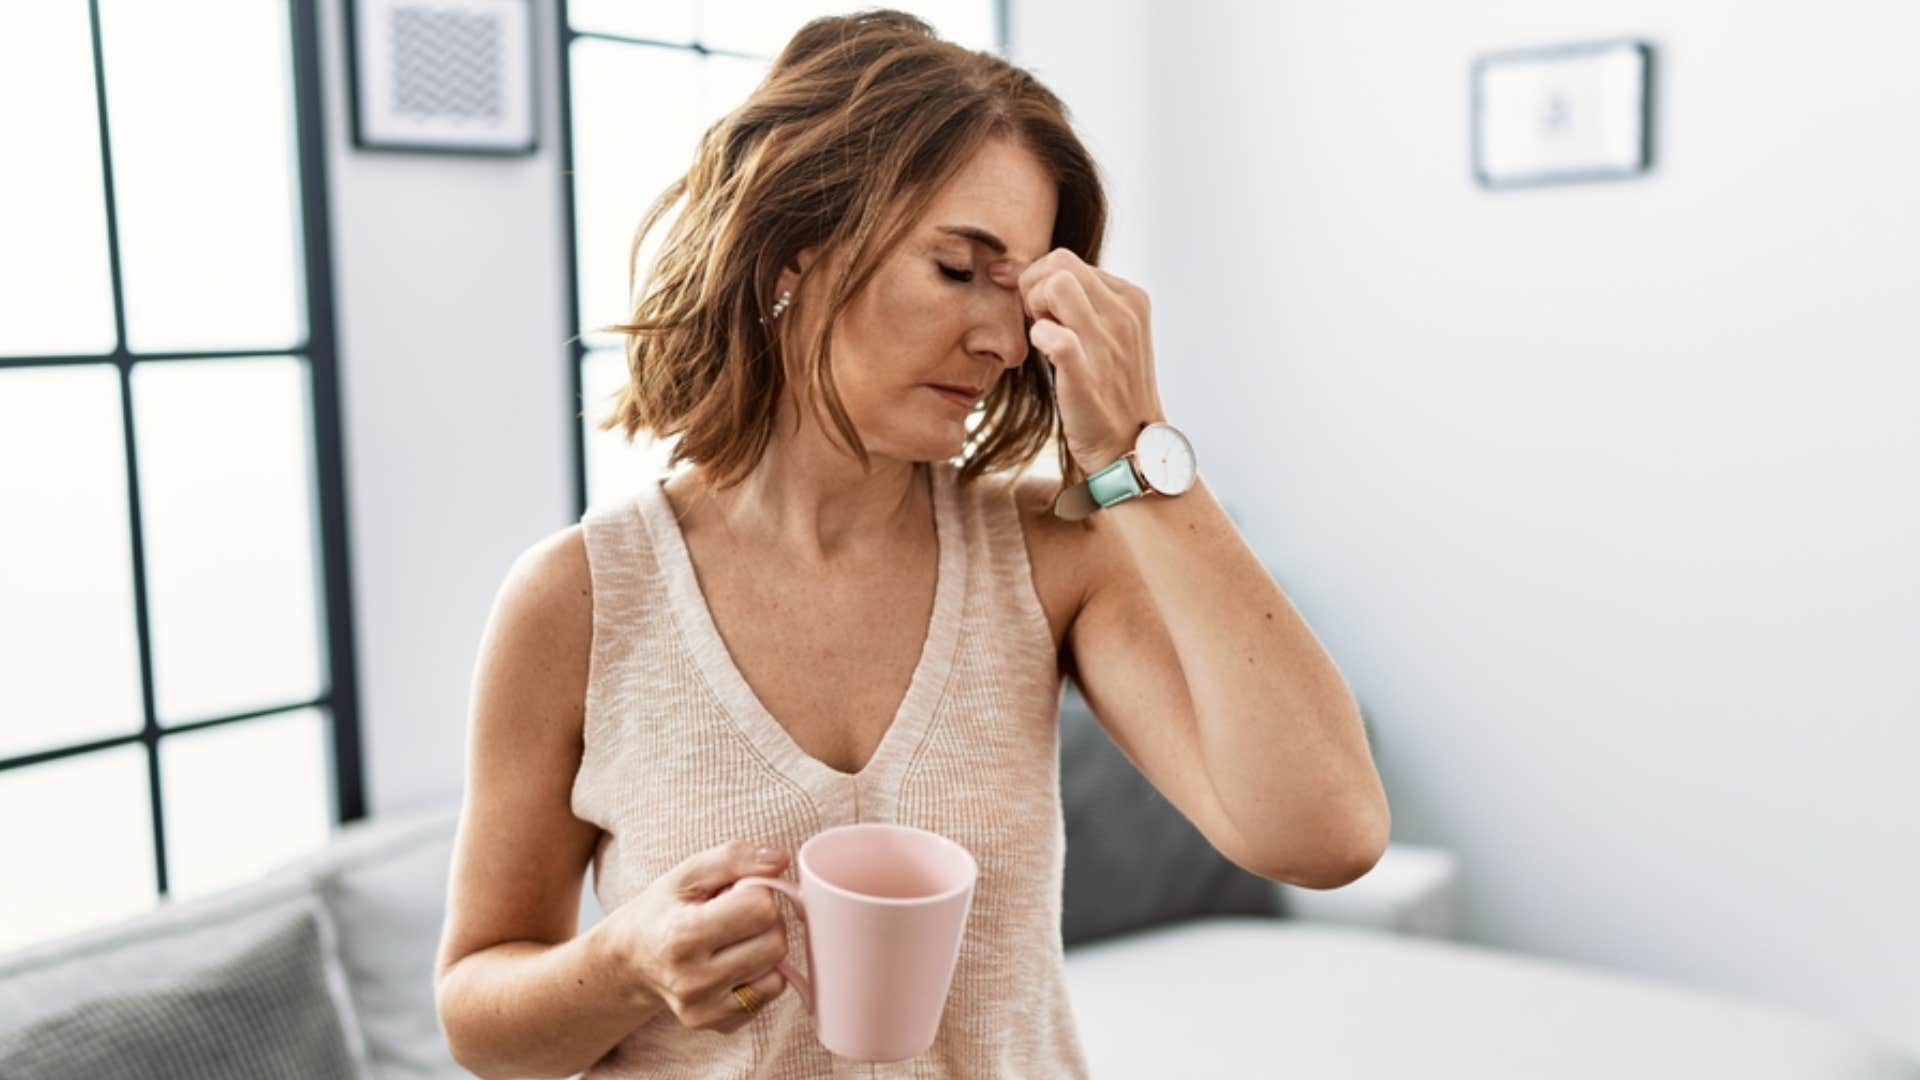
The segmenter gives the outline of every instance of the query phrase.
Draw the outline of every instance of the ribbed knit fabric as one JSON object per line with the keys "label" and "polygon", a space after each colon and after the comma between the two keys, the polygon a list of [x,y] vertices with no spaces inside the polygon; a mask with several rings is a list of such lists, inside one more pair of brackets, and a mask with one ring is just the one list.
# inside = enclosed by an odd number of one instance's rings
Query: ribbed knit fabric
{"label": "ribbed knit fabric", "polygon": [[[938,1035],[928,1052],[903,1062],[876,1064],[843,1059],[822,1047],[796,989],[790,987],[733,1035],[687,1028],[668,1010],[638,1028],[584,1074],[587,1080],[630,1078],[1068,1078],[1088,1075],[1064,980],[1061,913],[1065,837],[1057,769],[1057,720],[1062,691],[1051,633],[1035,589],[1009,480],[990,476],[962,489],[956,465],[942,461],[929,466],[940,560],[935,598],[923,652],[890,728],[862,772],[845,774],[803,751],[744,680],[716,629],[660,476],[629,499],[591,508],[582,516],[593,589],[593,640],[581,764],[570,794],[574,814],[604,830],[593,860],[594,888],[603,910],[612,911],[690,855],[737,837],[772,843],[791,853],[823,829],[858,821],[901,822],[941,833],[968,848],[981,869]],[[783,899],[791,964],[806,973],[805,928]],[[784,876],[798,882],[797,862],[790,860]]]}

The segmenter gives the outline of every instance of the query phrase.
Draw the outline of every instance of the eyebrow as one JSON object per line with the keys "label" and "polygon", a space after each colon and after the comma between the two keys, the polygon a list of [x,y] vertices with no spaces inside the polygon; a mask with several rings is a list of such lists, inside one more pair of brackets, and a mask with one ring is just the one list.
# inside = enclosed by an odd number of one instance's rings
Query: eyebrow
{"label": "eyebrow", "polygon": [[940,232],[965,237],[980,242],[999,255],[1006,255],[1008,251],[1006,243],[990,231],[971,225],[944,225],[936,227]]}

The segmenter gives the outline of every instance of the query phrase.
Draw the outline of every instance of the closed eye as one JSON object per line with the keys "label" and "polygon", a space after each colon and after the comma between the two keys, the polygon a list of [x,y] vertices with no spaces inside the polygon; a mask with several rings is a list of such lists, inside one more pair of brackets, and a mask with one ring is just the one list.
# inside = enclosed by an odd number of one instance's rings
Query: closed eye
{"label": "closed eye", "polygon": [[974,274],[970,271],[959,270],[936,263],[944,275],[950,279],[963,283],[971,282]]}

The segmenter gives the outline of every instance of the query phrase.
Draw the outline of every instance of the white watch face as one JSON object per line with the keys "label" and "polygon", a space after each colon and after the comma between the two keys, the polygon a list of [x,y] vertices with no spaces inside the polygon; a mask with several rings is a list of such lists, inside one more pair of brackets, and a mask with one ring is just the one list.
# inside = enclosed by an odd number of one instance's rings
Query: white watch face
{"label": "white watch face", "polygon": [[1188,439],[1177,428],[1165,423],[1152,423],[1142,430],[1135,442],[1136,461],[1140,471],[1155,491],[1167,495],[1178,495],[1188,490],[1196,479],[1197,467],[1194,452]]}

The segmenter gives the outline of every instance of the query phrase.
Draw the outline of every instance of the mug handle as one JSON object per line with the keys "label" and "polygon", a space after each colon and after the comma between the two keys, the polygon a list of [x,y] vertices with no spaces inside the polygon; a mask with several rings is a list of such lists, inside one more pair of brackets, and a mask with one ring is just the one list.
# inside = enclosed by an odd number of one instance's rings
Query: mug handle
{"label": "mug handle", "polygon": [[[758,885],[767,887],[785,895],[790,899],[795,912],[804,925],[807,921],[807,915],[798,886],[784,879],[760,876],[746,876],[735,880],[734,884],[739,886]],[[777,968],[786,980],[799,990],[803,1004],[810,1015],[815,1011],[815,1005],[813,988],[808,978],[799,974],[785,958],[777,963]]]}

